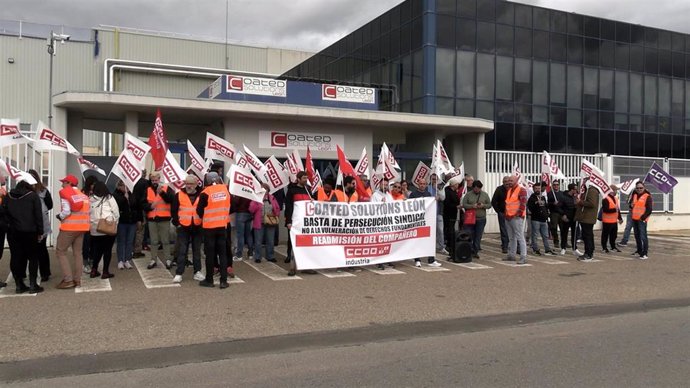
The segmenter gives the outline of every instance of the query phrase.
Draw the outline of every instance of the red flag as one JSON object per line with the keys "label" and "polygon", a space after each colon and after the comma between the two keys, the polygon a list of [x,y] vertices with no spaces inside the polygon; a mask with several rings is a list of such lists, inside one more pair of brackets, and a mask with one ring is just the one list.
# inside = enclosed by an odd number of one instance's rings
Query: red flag
{"label": "red flag", "polygon": [[311,192],[316,192],[321,185],[321,180],[314,167],[313,161],[309,147],[307,145],[306,164],[306,171],[311,188]]}
{"label": "red flag", "polygon": [[157,112],[153,130],[150,135],[148,143],[152,150],[150,150],[154,163],[154,170],[160,170],[165,162],[166,154],[168,150],[168,142],[164,130],[162,122],[160,109],[157,109]]}
{"label": "red flag", "polygon": [[356,189],[358,196],[360,202],[365,202],[370,200],[370,196],[365,187],[363,183],[355,171],[353,167],[346,157],[342,149],[336,144],[340,171],[341,171],[344,176],[350,176],[354,177],[356,184]]}

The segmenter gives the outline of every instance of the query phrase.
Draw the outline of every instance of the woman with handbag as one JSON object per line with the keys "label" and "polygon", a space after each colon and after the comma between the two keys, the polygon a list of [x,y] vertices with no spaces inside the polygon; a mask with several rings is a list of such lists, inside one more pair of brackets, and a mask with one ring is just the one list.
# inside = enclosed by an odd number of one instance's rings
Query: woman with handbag
{"label": "woman with handbag", "polygon": [[[114,275],[110,273],[109,267],[112,256],[112,250],[117,234],[118,221],[120,216],[118,206],[116,201],[109,191],[104,182],[98,181],[94,186],[90,198],[90,236],[91,245],[90,249],[92,265],[90,276],[92,278],[99,276],[103,279],[112,278]],[[98,272],[98,268],[101,258],[103,258],[103,271],[102,275]]]}
{"label": "woman with handbag", "polygon": [[253,227],[255,247],[254,252],[254,261],[257,263],[261,262],[262,256],[262,248],[263,237],[266,236],[266,260],[270,262],[275,262],[274,253],[275,228],[278,228],[280,208],[276,199],[269,191],[268,185],[263,184],[266,191],[262,202],[252,201],[250,204],[249,210],[253,217]]}
{"label": "woman with handbag", "polygon": [[466,193],[462,201],[462,206],[465,211],[465,217],[463,225],[463,229],[470,233],[472,240],[472,248],[473,258],[478,259],[479,257],[478,253],[481,249],[481,241],[486,223],[486,209],[491,208],[491,200],[486,192],[482,190],[483,186],[482,181],[476,180],[472,182],[471,190]]}

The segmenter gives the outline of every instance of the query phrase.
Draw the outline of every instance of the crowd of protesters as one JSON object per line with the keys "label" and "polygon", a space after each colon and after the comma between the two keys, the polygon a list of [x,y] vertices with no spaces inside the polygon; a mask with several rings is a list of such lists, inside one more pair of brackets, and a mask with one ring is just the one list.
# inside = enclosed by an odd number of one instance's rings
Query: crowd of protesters
{"label": "crowd of protesters", "polygon": [[[182,283],[185,268],[192,267],[194,280],[204,287],[214,287],[214,277],[219,276],[220,289],[228,288],[228,278],[234,277],[233,262],[247,260],[276,262],[274,247],[278,240],[280,212],[284,209],[284,225],[290,234],[294,205],[298,201],[359,202],[355,177],[346,176],[339,187],[330,176],[314,194],[308,188],[306,172],[300,171],[285,190],[270,194],[267,186],[261,202],[231,195],[217,170],[211,171],[202,180],[192,173],[186,177],[183,188],[176,193],[168,185],[161,183],[161,172],[155,171],[135,184],[133,192],[120,180],[111,194],[103,181],[94,176],[87,177],[80,191],[76,176],[68,175],[60,180],[59,205],[55,212],[60,224],[55,246],[62,277],[56,288],[67,289],[81,286],[83,273],[92,278],[110,279],[114,276],[111,267],[112,247],[116,245],[117,269],[134,269],[133,259],[144,257],[143,250],[150,250],[149,270],[161,263],[169,270],[175,266],[173,282]],[[648,259],[647,221],[653,209],[652,196],[639,181],[628,203],[630,210],[623,240],[617,244],[617,227],[623,222],[616,186],[612,186],[614,192],[601,200],[598,190],[588,185],[569,184],[562,192],[558,180],[549,187],[544,181],[527,187],[518,184],[515,176],[506,176],[491,198],[483,189],[483,183],[470,175],[457,173],[421,179],[414,182],[381,180],[377,187],[371,187],[366,176],[359,177],[369,197],[360,199],[375,202],[401,201],[418,198],[436,198],[436,253],[454,259],[459,233],[464,232],[469,238],[472,259],[480,259],[481,243],[487,220],[487,210],[493,208],[497,213],[504,259],[525,265],[528,253],[526,229],[534,255],[543,255],[538,239],[544,247],[543,254],[564,255],[570,248],[581,261],[593,261],[595,247],[593,229],[599,219],[602,223],[601,245],[603,252],[620,251],[617,247],[627,245],[628,235],[633,229],[637,247],[634,254],[641,259]],[[21,179],[8,193],[3,186],[0,195],[0,242],[4,248],[6,233],[11,255],[10,268],[16,284],[16,293],[39,293],[52,276],[46,242],[51,226],[49,213],[53,207],[52,197],[35,171],[30,170],[36,185]],[[289,263],[288,276],[295,276],[297,270],[289,237],[285,263]],[[415,266],[441,267],[441,263],[433,257],[414,259]],[[201,250],[203,244],[206,270],[202,273]],[[580,239],[583,243],[583,252],[576,247]],[[187,259],[190,245],[192,252],[192,262]]]}

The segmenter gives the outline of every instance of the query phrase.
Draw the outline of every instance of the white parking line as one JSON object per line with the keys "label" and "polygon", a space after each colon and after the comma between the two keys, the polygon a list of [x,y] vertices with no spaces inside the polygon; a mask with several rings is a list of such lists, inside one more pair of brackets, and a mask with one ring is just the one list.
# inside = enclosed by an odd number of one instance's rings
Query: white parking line
{"label": "white parking line", "polygon": [[417,270],[420,270],[426,272],[438,272],[451,271],[447,268],[441,267],[430,267],[425,264],[422,264],[422,267],[416,267],[415,265],[407,263],[408,262],[401,262],[400,264],[407,267],[411,267]]}
{"label": "white parking line", "polygon": [[405,272],[397,270],[397,269],[385,266],[383,270],[379,269],[375,266],[364,266],[366,267],[362,267],[362,268],[379,275],[397,275],[406,274]]}
{"label": "white parking line", "polygon": [[173,277],[161,262],[157,260],[158,266],[152,269],[147,269],[147,266],[150,260],[147,258],[140,258],[138,259],[133,259],[136,269],[137,269],[144,284],[148,289],[155,288],[180,287],[180,284],[172,282]]}
{"label": "white parking line", "polygon": [[12,297],[35,296],[38,294],[30,294],[27,292],[20,294],[15,294],[16,284],[13,277],[10,272],[6,281],[7,286],[1,289],[0,290],[0,298]]}
{"label": "white parking line", "polygon": [[271,262],[263,261],[260,263],[256,263],[250,260],[247,260],[243,262],[258,272],[272,280],[276,281],[291,280],[301,280],[302,278],[298,276],[288,276],[286,270],[276,264]]}
{"label": "white parking line", "polygon": [[458,266],[465,268],[474,270],[479,269],[492,269],[493,267],[473,262],[463,263],[456,263],[448,260],[447,264]]}
{"label": "white parking line", "polygon": [[75,293],[97,292],[104,291],[113,291],[110,283],[110,279],[102,279],[99,277],[94,278],[90,278],[88,274],[83,274],[81,280],[81,287],[75,287]]}
{"label": "white parking line", "polygon": [[352,277],[356,277],[356,275],[350,272],[344,270],[330,269],[320,269],[322,270],[317,270],[318,273],[329,278],[337,278]]}
{"label": "white parking line", "polygon": [[532,265],[528,263],[524,264],[518,264],[514,261],[504,261],[492,260],[488,260],[497,264],[498,264],[510,267],[531,267]]}

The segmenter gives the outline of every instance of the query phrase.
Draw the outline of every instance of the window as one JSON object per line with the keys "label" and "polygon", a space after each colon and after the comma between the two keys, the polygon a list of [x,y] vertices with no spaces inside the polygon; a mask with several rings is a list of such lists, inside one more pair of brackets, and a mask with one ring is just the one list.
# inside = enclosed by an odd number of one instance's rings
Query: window
{"label": "window", "polygon": [[533,103],[537,105],[547,105],[548,99],[548,65],[546,62],[534,61],[533,68],[533,90],[532,94],[533,98]]}
{"label": "window", "polygon": [[625,114],[616,114],[614,120],[614,128],[620,130],[629,130],[628,123],[628,116]]}
{"label": "window", "polygon": [[659,49],[667,50],[671,50],[671,33],[668,31],[659,30],[658,33],[658,45]]}
{"label": "window", "polygon": [[477,27],[477,49],[482,52],[493,53],[495,50],[495,25],[491,23],[478,22]]}
{"label": "window", "polygon": [[560,34],[552,33],[550,37],[551,37],[551,53],[550,57],[552,60],[565,62],[567,59],[567,44],[566,35]]}
{"label": "window", "polygon": [[532,113],[532,122],[536,124],[548,124],[549,119],[548,121],[549,116],[548,112],[548,108],[539,106],[533,106]]}
{"label": "window", "polygon": [[457,97],[466,98],[474,98],[475,66],[475,53],[458,51],[457,54],[456,81],[457,81],[456,90]]}
{"label": "window", "polygon": [[550,30],[554,32],[567,33],[567,14],[559,11],[551,10],[551,19]]}
{"label": "window", "polygon": [[619,155],[630,155],[630,133],[626,131],[615,131],[615,147],[614,154]]}
{"label": "window", "polygon": [[672,76],[672,60],[671,51],[661,50],[659,52],[659,75]]}
{"label": "window", "polygon": [[621,22],[616,22],[616,41],[626,43],[630,43],[630,24]]}
{"label": "window", "polygon": [[585,54],[584,62],[586,65],[597,66],[599,65],[599,53],[600,41],[597,39],[585,39],[585,50],[584,54]]}
{"label": "window", "polygon": [[504,150],[514,150],[514,125],[511,123],[496,123],[495,131],[496,135],[496,145],[497,149]]}
{"label": "window", "polygon": [[645,48],[645,70],[647,73],[656,74],[658,73],[658,50],[650,48]]}
{"label": "window", "polygon": [[599,134],[600,138],[600,146],[598,152],[610,154],[615,154],[615,138],[614,131],[610,130],[601,130]]}
{"label": "window", "polygon": [[533,22],[534,28],[547,31],[549,30],[550,18],[548,9],[533,7]]}
{"label": "window", "polygon": [[598,115],[597,111],[593,110],[587,110],[583,111],[583,126],[587,128],[598,128]]}
{"label": "window", "polygon": [[534,58],[541,59],[549,59],[549,33],[541,31],[533,31],[533,52]]}
{"label": "window", "polygon": [[[582,104],[582,70],[581,66],[569,65],[567,71],[567,95],[568,107],[573,108],[581,108]],[[569,123],[568,125],[573,125]]]}
{"label": "window", "polygon": [[672,50],[678,52],[684,52],[685,50],[685,37],[683,34],[677,33],[673,33],[672,38]]}
{"label": "window", "polygon": [[554,152],[566,152],[567,136],[567,129],[562,127],[550,127],[550,150]]}
{"label": "window", "polygon": [[532,151],[532,126],[523,124],[524,125],[515,125],[515,149],[521,151]]}
{"label": "window", "polygon": [[600,38],[600,19],[592,17],[586,16],[584,18],[584,35],[588,37],[596,38]]}
{"label": "window", "polygon": [[455,114],[456,116],[467,117],[474,117],[474,100],[457,100],[455,110],[456,108]]}
{"label": "window", "polygon": [[454,0],[436,0],[436,12],[442,14],[446,14],[455,15],[456,13],[456,1]]}
{"label": "window", "polygon": [[650,76],[644,76],[644,114],[649,115],[657,115],[657,81],[656,77]]}
{"label": "window", "polygon": [[646,133],[644,136],[644,156],[649,157],[658,157],[658,145],[659,135],[655,134]]}
{"label": "window", "polygon": [[528,103],[532,103],[531,93],[532,89],[531,84],[531,61],[524,59],[515,59],[515,84],[514,86],[515,100],[519,102]]}
{"label": "window", "polygon": [[611,41],[615,41],[616,37],[616,22],[608,20],[601,20],[601,39],[609,40]]}
{"label": "window", "polygon": [[615,74],[615,108],[616,112],[620,112],[627,113],[628,111],[628,72],[623,72],[617,71]]}
{"label": "window", "polygon": [[437,97],[435,100],[435,104],[436,114],[440,115],[453,116],[454,114],[454,100],[450,98],[445,98]]}
{"label": "window", "polygon": [[672,79],[672,91],[671,112],[672,116],[679,117],[683,116],[683,97],[684,93],[683,86],[683,81],[678,79]]}
{"label": "window", "polygon": [[512,102],[498,102],[495,104],[496,114],[496,120],[499,121],[510,122],[514,122],[514,111]]}
{"label": "window", "polygon": [[559,125],[563,126],[566,125],[567,119],[567,112],[566,108],[556,107],[550,107],[550,124],[555,125]]}
{"label": "window", "polygon": [[568,62],[571,63],[581,64],[583,61],[583,42],[582,38],[574,36],[568,36]]}
{"label": "window", "polygon": [[494,120],[494,102],[477,101],[476,106],[476,117],[490,120]]}
{"label": "window", "polygon": [[630,68],[632,71],[643,72],[644,70],[644,52],[642,46],[631,46],[630,51]]}
{"label": "window", "polygon": [[597,109],[598,95],[598,74],[597,69],[585,68],[584,71],[584,107],[590,109]]}
{"label": "window", "polygon": [[630,38],[631,36],[630,42],[634,44],[641,45],[643,45],[645,41],[645,34],[644,27],[643,27],[639,25],[631,25],[631,33]]}
{"label": "window", "polygon": [[498,56],[496,59],[496,99],[503,100],[512,101],[513,97],[512,95],[513,73],[513,58]]}
{"label": "window", "polygon": [[583,130],[580,128],[576,128],[568,127],[567,132],[567,152],[572,153],[582,153],[583,147]]}
{"label": "window", "polygon": [[451,16],[443,15],[437,15],[437,23],[436,36],[437,44],[439,47],[456,48],[455,39],[455,17]]}
{"label": "window", "polygon": [[566,76],[565,71],[565,65],[555,63],[551,63],[550,66],[551,71],[550,74],[550,103],[557,105],[565,105],[566,101],[565,80]]}
{"label": "window", "polygon": [[511,3],[501,1],[496,3],[496,21],[499,23],[514,25],[514,5]]}
{"label": "window", "polygon": [[[528,29],[520,28],[515,28],[515,52],[516,56],[526,58],[532,58],[532,31]],[[684,64],[683,69],[684,71]]]}
{"label": "window", "polygon": [[531,28],[532,26],[532,7],[527,6],[518,4],[515,4],[515,25],[517,26]]}
{"label": "window", "polygon": [[671,88],[670,79],[661,77],[658,80],[658,116],[671,116]]}
{"label": "window", "polygon": [[570,13],[567,18],[568,24],[567,29],[568,27],[568,34],[582,35],[584,31],[583,21],[583,17],[580,15]]}
{"label": "window", "polygon": [[481,54],[477,54],[477,78],[476,93],[478,99],[494,100],[494,61],[495,57],[493,55]]}
{"label": "window", "polygon": [[582,132],[585,140],[584,143],[584,153],[593,154],[599,152],[599,129],[586,129]]}
{"label": "window", "polygon": [[615,43],[610,41],[601,41],[600,58],[600,65],[603,67],[611,68],[615,67]]}
{"label": "window", "polygon": [[462,16],[471,18],[475,18],[476,14],[477,8],[475,0],[459,0],[457,3],[457,10],[458,16]]}
{"label": "window", "polygon": [[436,96],[454,97],[454,89],[455,81],[454,76],[456,73],[455,64],[454,60],[456,55],[456,50],[437,48],[436,53]]}
{"label": "window", "polygon": [[496,25],[496,46],[497,54],[513,56],[513,26]]}
{"label": "window", "polygon": [[515,120],[517,123],[532,124],[532,106],[524,104],[515,104]]}
{"label": "window", "polygon": [[[613,92],[613,85],[614,75],[613,71],[609,70],[601,70],[599,74],[599,109],[604,110],[610,111],[614,109]],[[612,125],[608,128],[612,128]]]}
{"label": "window", "polygon": [[630,59],[629,50],[629,44],[622,44],[620,43],[616,45],[615,58],[615,68],[619,70],[628,70],[629,66]]}
{"label": "window", "polygon": [[685,55],[681,53],[675,52],[672,55],[672,74],[674,77],[685,78],[685,67],[684,63],[685,59]]}
{"label": "window", "polygon": [[494,0],[477,0],[477,17],[479,20],[494,21],[495,19],[495,7]]}
{"label": "window", "polygon": [[582,125],[582,114],[581,110],[569,109],[567,113],[567,124],[568,126],[577,127],[581,127]]}
{"label": "window", "polygon": [[532,137],[533,135],[532,144],[532,152],[541,152],[544,150],[549,149],[550,139],[550,134],[551,132],[549,126],[541,125],[536,125],[532,127]]}
{"label": "window", "polygon": [[474,20],[460,18],[457,19],[456,36],[456,40],[457,48],[461,49],[470,50],[474,51],[476,47],[476,25]]}
{"label": "window", "polygon": [[658,31],[652,28],[645,28],[645,45],[649,47],[657,47],[658,41]]}

